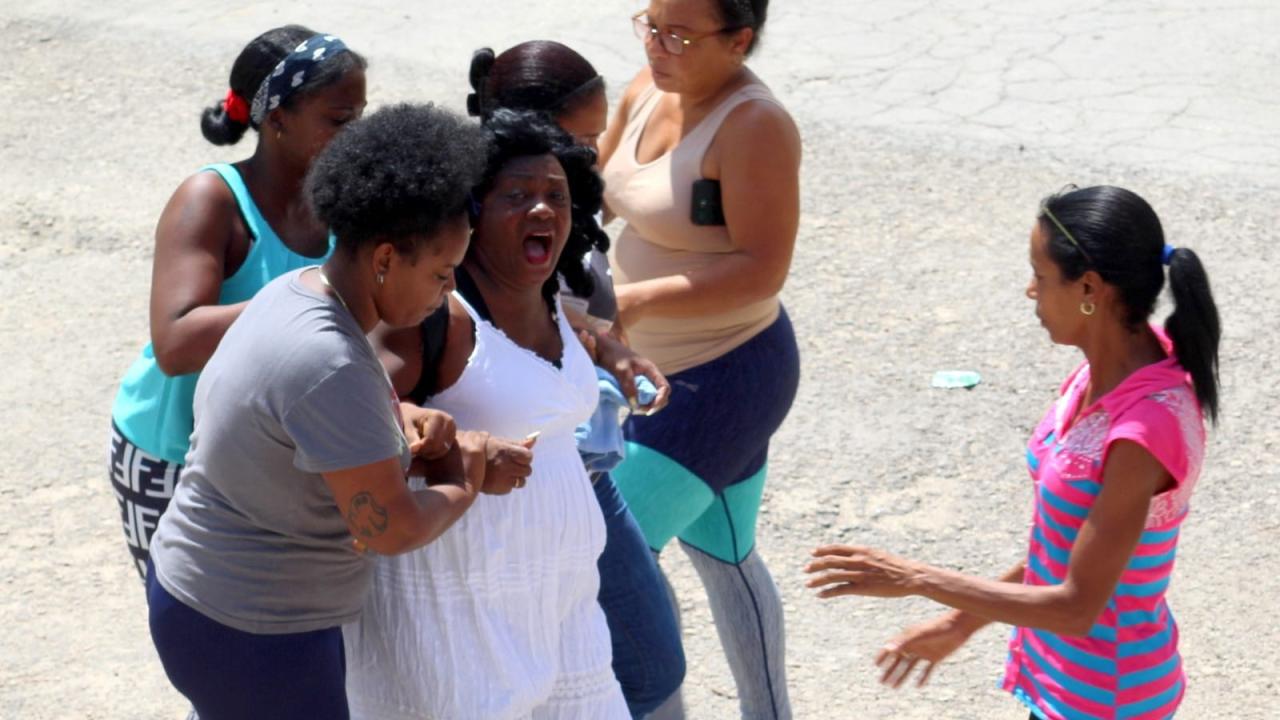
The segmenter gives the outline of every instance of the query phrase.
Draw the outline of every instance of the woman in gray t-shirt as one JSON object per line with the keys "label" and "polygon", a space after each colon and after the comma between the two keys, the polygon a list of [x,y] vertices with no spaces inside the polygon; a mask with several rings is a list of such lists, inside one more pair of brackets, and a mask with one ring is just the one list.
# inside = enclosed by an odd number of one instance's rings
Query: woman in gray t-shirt
{"label": "woman in gray t-shirt", "polygon": [[[262,289],[226,334],[198,381],[194,406],[195,424],[183,479],[154,536],[148,590],[152,636],[167,674],[204,720],[268,718],[348,719],[340,625],[356,618],[371,577],[368,552],[403,553],[434,540],[466,511],[479,492],[505,492],[530,473],[530,448],[478,434],[456,433],[449,417],[401,405],[365,334],[380,321],[394,327],[416,326],[454,290],[453,271],[468,247],[467,193],[481,172],[486,143],[479,130],[456,115],[431,107],[401,105],[379,111],[341,133],[315,162],[307,180],[307,196],[337,237],[337,250],[323,266],[288,273]],[[412,462],[433,481],[424,491],[410,492],[404,480]]]}

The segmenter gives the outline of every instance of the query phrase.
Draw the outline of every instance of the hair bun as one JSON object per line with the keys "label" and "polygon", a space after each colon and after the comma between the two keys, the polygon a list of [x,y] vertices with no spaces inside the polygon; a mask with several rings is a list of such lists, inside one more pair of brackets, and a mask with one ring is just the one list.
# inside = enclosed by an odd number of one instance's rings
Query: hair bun
{"label": "hair bun", "polygon": [[469,76],[470,84],[474,90],[480,91],[484,83],[488,78],[496,59],[496,55],[491,48],[486,47],[475,51],[472,56]]}
{"label": "hair bun", "polygon": [[466,99],[466,107],[469,115],[478,117],[483,115],[483,100],[484,88],[495,62],[496,56],[492,48],[485,47],[475,51],[472,56],[469,74],[469,81],[474,92],[468,95]]}
{"label": "hair bun", "polygon": [[223,102],[219,101],[205,109],[201,114],[201,131],[206,140],[215,145],[232,145],[238,142],[245,134],[249,125],[236,122],[227,115]]}

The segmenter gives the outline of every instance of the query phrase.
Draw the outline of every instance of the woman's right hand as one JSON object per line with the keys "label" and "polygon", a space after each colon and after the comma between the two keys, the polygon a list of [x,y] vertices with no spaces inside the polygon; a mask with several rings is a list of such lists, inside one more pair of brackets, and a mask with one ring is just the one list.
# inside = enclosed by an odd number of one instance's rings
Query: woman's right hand
{"label": "woman's right hand", "polygon": [[463,453],[464,463],[468,480],[483,493],[494,495],[505,495],[514,489],[523,487],[532,472],[533,453],[531,449],[536,440],[532,438],[518,442],[494,437],[486,433],[469,431],[457,433],[458,444]]}
{"label": "woman's right hand", "polygon": [[956,612],[949,612],[934,618],[910,627],[886,643],[876,656],[876,663],[883,671],[880,683],[897,689],[901,687],[920,662],[926,663],[917,680],[917,686],[922,687],[927,683],[936,665],[951,655],[969,639],[976,628],[974,624],[965,622],[964,616]]}

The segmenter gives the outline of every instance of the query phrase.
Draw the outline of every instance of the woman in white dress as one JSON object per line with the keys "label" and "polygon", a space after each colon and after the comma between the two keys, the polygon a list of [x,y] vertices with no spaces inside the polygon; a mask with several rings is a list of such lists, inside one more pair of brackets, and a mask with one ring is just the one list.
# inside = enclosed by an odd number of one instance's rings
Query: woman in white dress
{"label": "woman in white dress", "polygon": [[[564,318],[557,297],[557,272],[572,286],[592,282],[577,258],[607,240],[595,221],[603,186],[592,168],[595,154],[538,114],[498,111],[484,123],[493,140],[484,181],[474,191],[472,243],[457,274],[458,289],[447,308],[418,327],[374,337],[398,392],[453,416],[458,427],[536,441],[532,475],[506,496],[483,496],[459,522],[423,551],[380,559],[361,620],[345,628],[350,702],[354,718],[461,720],[604,720],[630,718],[611,666],[611,642],[597,598],[599,579],[596,563],[605,543],[604,521],[574,441],[574,428],[591,416],[599,398],[593,360],[608,367],[615,358],[590,356]],[[604,355],[624,351],[608,341],[588,344]]]}

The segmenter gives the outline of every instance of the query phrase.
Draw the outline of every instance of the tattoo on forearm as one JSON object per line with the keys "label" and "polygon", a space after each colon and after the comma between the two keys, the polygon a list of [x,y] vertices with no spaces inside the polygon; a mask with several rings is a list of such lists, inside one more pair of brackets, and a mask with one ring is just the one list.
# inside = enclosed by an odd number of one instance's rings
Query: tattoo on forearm
{"label": "tattoo on forearm", "polygon": [[366,491],[353,496],[347,516],[348,525],[355,531],[359,537],[368,538],[374,538],[380,536],[388,529],[388,516],[386,510],[376,502],[372,494]]}

